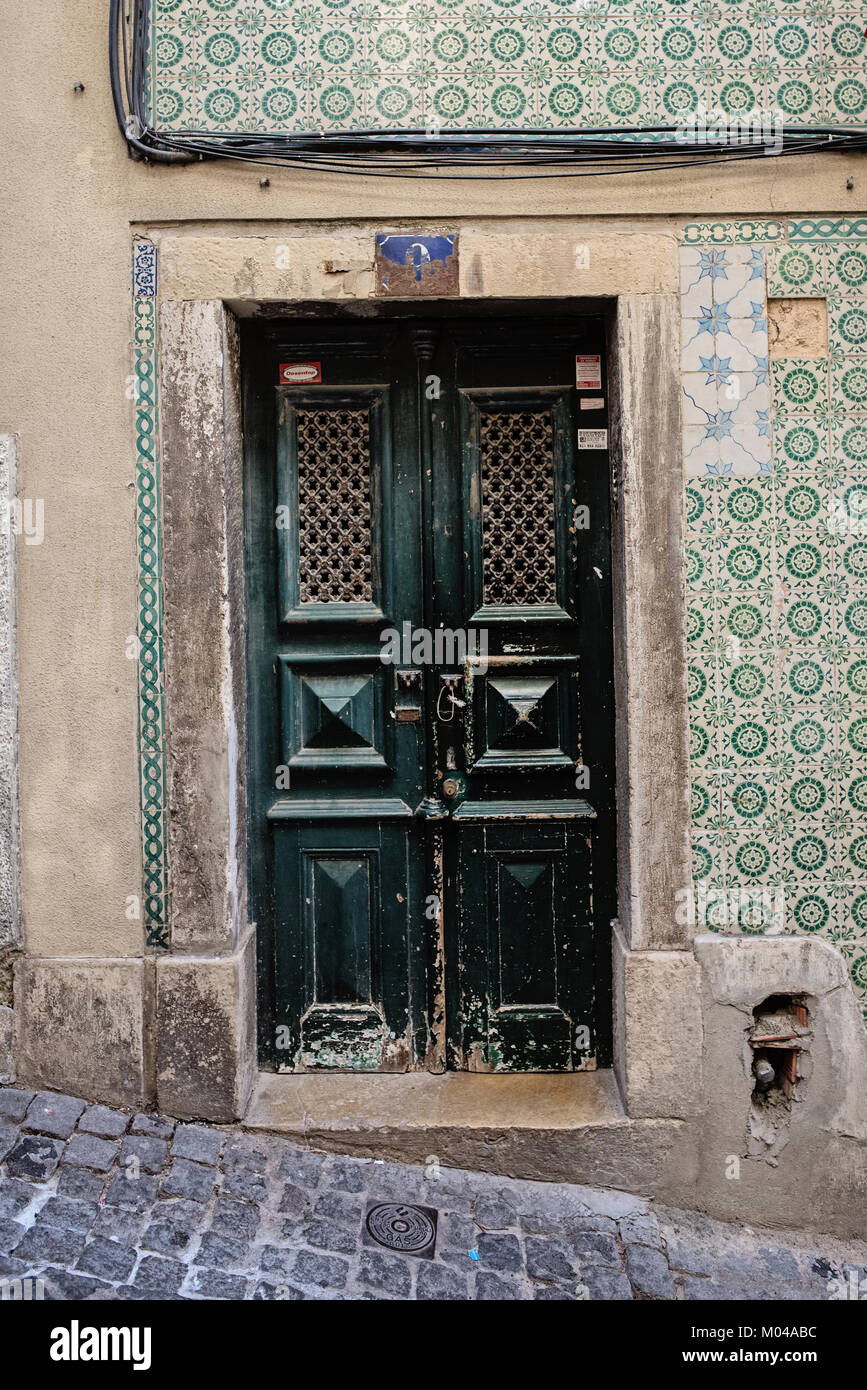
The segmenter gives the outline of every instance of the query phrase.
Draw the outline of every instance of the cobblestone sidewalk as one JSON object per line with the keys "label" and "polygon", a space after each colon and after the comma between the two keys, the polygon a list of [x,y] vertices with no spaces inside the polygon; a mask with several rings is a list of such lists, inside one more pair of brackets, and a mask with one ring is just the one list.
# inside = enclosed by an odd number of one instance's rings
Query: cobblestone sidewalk
{"label": "cobblestone sidewalk", "polygon": [[[71,1096],[0,1088],[0,1281],[41,1278],[47,1299],[412,1299],[427,1300],[830,1299],[867,1294],[867,1243],[846,1246],[831,1238],[745,1229],[666,1209],[619,1191],[513,1180],[429,1165],[426,1169],[302,1150],[275,1138],[92,1106]],[[367,1210],[374,1203],[417,1203],[438,1212],[434,1259],[390,1252],[362,1237]]]}

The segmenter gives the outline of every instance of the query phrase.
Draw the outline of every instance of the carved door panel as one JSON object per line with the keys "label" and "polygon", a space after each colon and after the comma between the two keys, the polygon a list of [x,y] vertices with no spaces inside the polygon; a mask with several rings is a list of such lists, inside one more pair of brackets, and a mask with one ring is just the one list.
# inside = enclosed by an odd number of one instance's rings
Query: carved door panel
{"label": "carved door panel", "polygon": [[[456,400],[441,429],[434,429],[434,473],[450,491],[450,508],[460,517],[462,546],[440,555],[440,570],[448,566],[450,610],[441,620],[486,633],[487,661],[467,660],[456,720],[436,732],[458,768],[446,846],[445,937],[448,1065],[476,1070],[568,1070],[594,1066],[607,1049],[598,1029],[598,995],[606,986],[595,938],[607,952],[607,925],[614,914],[612,884],[614,810],[611,757],[613,708],[610,599],[609,482],[605,437],[605,387],[600,325],[589,322],[520,330],[513,324],[491,325],[484,334],[454,326],[445,345]],[[576,358],[595,355],[600,386],[576,391]]]}
{"label": "carved door panel", "polygon": [[[251,914],[256,916],[261,955],[260,1042],[263,1061],[280,1069],[373,1070],[435,1069],[570,1070],[605,1056],[596,1007],[606,977],[594,945],[600,917],[613,915],[609,872],[596,861],[613,856],[607,455],[599,437],[577,432],[605,428],[603,407],[580,413],[575,388],[575,354],[601,350],[600,324],[589,320],[528,329],[514,323],[392,322],[357,329],[335,324],[280,326],[246,335],[249,823]],[[274,387],[286,362],[321,364],[321,383]]]}
{"label": "carved door panel", "polygon": [[[249,822],[251,907],[261,947],[260,1050],[266,1062],[282,1070],[406,1070],[425,1052],[424,961],[412,949],[424,900],[423,841],[413,812],[424,794],[425,758],[420,673],[403,685],[399,668],[382,662],[380,633],[398,614],[421,624],[422,565],[414,377],[400,358],[393,330],[360,332],[318,325],[296,327],[269,341],[249,340],[245,429],[247,447],[248,707]],[[277,385],[285,362],[321,362],[323,383],[298,386]]]}

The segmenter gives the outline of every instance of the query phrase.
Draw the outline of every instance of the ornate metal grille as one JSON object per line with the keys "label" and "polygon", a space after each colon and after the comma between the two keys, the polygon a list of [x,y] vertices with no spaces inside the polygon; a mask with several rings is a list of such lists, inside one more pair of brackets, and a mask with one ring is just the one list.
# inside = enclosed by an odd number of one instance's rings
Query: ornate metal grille
{"label": "ornate metal grille", "polygon": [[300,603],[372,602],[370,467],[369,416],[365,409],[298,410],[297,419]]}
{"label": "ornate metal grille", "polygon": [[482,513],[484,603],[515,606],[557,602],[556,586],[553,431],[549,412],[518,411],[486,413],[482,416],[481,443]]}

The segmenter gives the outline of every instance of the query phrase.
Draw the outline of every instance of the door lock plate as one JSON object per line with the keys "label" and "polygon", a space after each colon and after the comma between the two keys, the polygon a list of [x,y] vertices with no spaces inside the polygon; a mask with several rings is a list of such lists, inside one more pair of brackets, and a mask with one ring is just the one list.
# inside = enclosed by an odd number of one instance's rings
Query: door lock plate
{"label": "door lock plate", "polygon": [[441,787],[441,793],[444,799],[450,802],[456,802],[462,799],[466,793],[466,779],[460,774],[453,774],[443,779]]}

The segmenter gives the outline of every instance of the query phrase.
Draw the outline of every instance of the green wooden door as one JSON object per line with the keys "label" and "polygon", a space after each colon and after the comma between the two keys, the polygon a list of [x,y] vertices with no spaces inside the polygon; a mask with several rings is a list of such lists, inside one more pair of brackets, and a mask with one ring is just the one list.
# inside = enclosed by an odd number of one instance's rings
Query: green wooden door
{"label": "green wooden door", "polygon": [[605,385],[576,389],[576,359],[590,378],[605,359],[599,320],[460,322],[410,318],[361,326],[327,323],[249,328],[244,341],[249,682],[248,725],[250,894],[260,945],[260,1044],[263,1063],[280,1069],[564,1071],[608,1061],[608,924],[614,913],[613,709]]}

